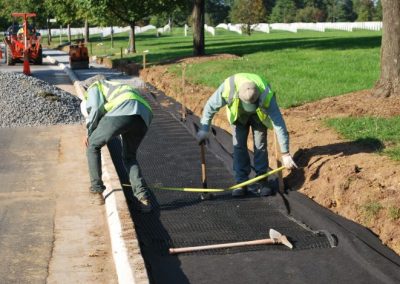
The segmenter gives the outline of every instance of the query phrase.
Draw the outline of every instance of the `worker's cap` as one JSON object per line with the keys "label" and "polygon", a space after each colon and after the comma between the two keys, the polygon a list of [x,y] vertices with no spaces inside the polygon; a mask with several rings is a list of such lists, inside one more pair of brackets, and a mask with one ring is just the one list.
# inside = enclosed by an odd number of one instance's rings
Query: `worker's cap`
{"label": "worker's cap", "polygon": [[100,74],[98,74],[96,75],[91,77],[87,79],[82,82],[82,86],[86,89],[87,89],[94,83],[101,80],[107,80],[107,79],[104,75]]}
{"label": "worker's cap", "polygon": [[257,86],[254,82],[246,82],[242,84],[241,85],[238,92],[239,99],[241,100],[243,108],[246,112],[255,112],[258,106],[258,99],[260,95],[260,92]]}

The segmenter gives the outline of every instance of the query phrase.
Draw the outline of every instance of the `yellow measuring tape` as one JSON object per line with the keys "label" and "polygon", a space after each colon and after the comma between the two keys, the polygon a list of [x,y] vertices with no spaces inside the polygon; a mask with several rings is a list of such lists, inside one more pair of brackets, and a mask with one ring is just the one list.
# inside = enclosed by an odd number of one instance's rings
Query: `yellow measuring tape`
{"label": "yellow measuring tape", "polygon": [[281,171],[286,168],[283,166],[276,169],[259,176],[256,177],[247,181],[243,182],[239,184],[237,184],[228,188],[228,190],[232,190],[245,186],[249,185],[265,178],[271,175]]}
{"label": "yellow measuring tape", "polygon": [[[176,187],[155,187],[153,188],[164,190],[182,191],[187,192],[201,192],[199,193],[208,192],[222,192],[228,190],[232,190],[245,186],[249,185],[265,178],[278,172],[279,172],[286,168],[283,166],[276,169],[254,178],[236,185],[232,186],[227,189],[220,189],[200,188],[196,188]],[[129,184],[122,184],[122,186],[128,187],[132,186]]]}

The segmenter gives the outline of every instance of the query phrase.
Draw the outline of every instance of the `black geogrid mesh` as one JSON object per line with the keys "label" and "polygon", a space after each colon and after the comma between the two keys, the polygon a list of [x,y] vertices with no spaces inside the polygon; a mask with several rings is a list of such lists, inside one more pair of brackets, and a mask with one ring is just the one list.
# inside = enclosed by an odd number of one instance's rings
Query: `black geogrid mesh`
{"label": "black geogrid mesh", "polygon": [[[158,186],[185,187],[201,187],[201,172],[200,149],[194,138],[180,122],[175,119],[167,112],[162,110],[153,103],[154,119],[145,139],[139,149],[138,157],[143,175],[153,192],[152,200],[155,207],[154,213],[148,214],[134,213],[135,227],[142,245],[160,254],[167,254],[170,247],[181,247],[223,243],[268,238],[269,229],[272,228],[288,236],[295,249],[326,248],[331,247],[326,236],[307,229],[293,220],[283,212],[273,203],[271,198],[262,198],[255,196],[248,196],[238,199],[230,197],[230,193],[217,194],[215,198],[211,200],[201,201],[197,193],[178,192],[154,189]],[[208,188],[226,188],[234,184],[234,179],[221,161],[207,151],[206,156],[208,184]],[[261,245],[263,246],[244,247],[196,252],[196,254],[222,254],[253,250],[284,250],[289,248],[282,246]]]}

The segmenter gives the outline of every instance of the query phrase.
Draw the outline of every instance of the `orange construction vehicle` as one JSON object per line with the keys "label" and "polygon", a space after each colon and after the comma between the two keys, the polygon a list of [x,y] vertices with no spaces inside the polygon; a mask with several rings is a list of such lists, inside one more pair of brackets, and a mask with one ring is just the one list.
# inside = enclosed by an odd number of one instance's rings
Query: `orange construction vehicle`
{"label": "orange construction vehicle", "polygon": [[84,40],[77,40],[76,44],[71,44],[69,48],[69,58],[70,68],[73,69],[88,69],[89,67],[89,61],[88,50],[83,41]]}
{"label": "orange construction vehicle", "polygon": [[[24,73],[30,73],[29,68],[29,62],[36,64],[41,65],[43,61],[42,51],[42,47],[40,43],[41,38],[40,34],[36,31],[33,20],[36,15],[35,13],[12,13],[13,19],[14,17],[13,25],[8,28],[4,41],[6,46],[5,49],[5,56],[7,65],[13,65],[17,62],[24,62]],[[15,19],[22,16],[23,20],[22,25],[18,24]],[[28,23],[28,18],[32,18],[32,24]]]}

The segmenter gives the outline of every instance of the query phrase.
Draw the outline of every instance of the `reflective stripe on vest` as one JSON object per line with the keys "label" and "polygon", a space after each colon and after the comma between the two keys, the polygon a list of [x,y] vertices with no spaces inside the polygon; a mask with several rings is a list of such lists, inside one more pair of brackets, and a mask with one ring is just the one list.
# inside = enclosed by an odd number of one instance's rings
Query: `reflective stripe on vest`
{"label": "reflective stripe on vest", "polygon": [[91,85],[89,88],[96,86],[100,91],[104,98],[106,102],[104,106],[105,112],[109,112],[127,100],[135,100],[139,102],[145,106],[148,110],[152,111],[151,107],[145,99],[139,95],[137,90],[128,85],[104,80],[101,80]]}
{"label": "reflective stripe on vest", "polygon": [[227,102],[227,113],[228,119],[231,124],[235,123],[238,119],[239,111],[240,100],[238,96],[238,90],[242,83],[250,81],[255,83],[262,94],[260,95],[258,109],[257,107],[256,112],[261,122],[268,128],[272,128],[272,124],[270,120],[266,111],[274,94],[272,91],[268,82],[263,79],[259,76],[254,74],[248,73],[240,73],[226,79],[224,83],[224,90],[222,96]]}

